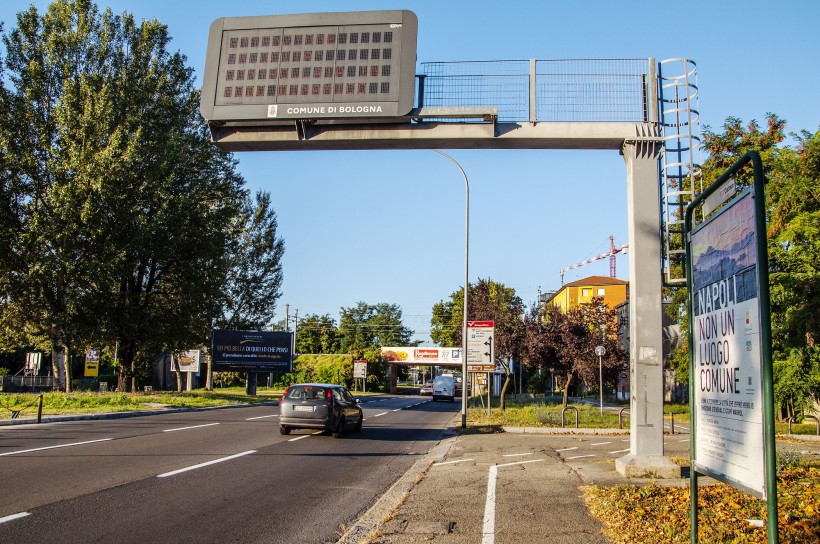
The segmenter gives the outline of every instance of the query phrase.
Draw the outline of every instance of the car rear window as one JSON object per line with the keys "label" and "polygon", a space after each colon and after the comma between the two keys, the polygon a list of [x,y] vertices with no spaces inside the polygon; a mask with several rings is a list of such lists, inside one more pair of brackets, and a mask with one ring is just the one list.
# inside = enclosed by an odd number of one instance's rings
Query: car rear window
{"label": "car rear window", "polygon": [[292,386],[288,392],[287,398],[297,400],[320,400],[325,398],[326,390],[324,387],[312,386]]}

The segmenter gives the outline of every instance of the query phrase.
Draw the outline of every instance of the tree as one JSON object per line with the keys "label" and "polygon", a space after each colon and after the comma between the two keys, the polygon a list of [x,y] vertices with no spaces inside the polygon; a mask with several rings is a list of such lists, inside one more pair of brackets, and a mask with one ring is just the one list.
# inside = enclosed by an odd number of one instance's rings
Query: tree
{"label": "tree", "polygon": [[605,353],[600,362],[602,367],[605,381],[613,382],[628,365],[628,357],[617,341],[617,311],[606,306],[601,297],[593,297],[591,304],[570,308],[565,314],[556,306],[548,307],[544,326],[545,330],[544,339],[556,358],[552,367],[564,375],[563,392],[563,405],[567,406],[570,387],[576,378],[582,380],[588,384],[596,384],[599,380],[599,359],[595,352],[596,347],[602,345],[605,349]]}
{"label": "tree", "polygon": [[[355,359],[365,359],[369,361],[379,360],[375,352],[383,346],[403,346],[418,345],[417,341],[412,340],[413,331],[403,325],[402,320],[402,311],[397,304],[380,303],[373,306],[360,301],[354,308],[342,308],[339,329],[341,351],[355,355]],[[398,373],[394,365],[387,363],[385,369],[387,373],[388,391],[395,392]],[[373,375],[369,371],[368,381],[380,379],[379,370],[374,369]]]}
{"label": "tree", "polygon": [[[713,182],[730,166],[747,152],[753,150],[760,153],[767,181],[766,192],[768,250],[775,395],[784,415],[795,416],[820,396],[820,355],[816,341],[820,332],[820,270],[817,264],[820,260],[820,198],[816,189],[820,180],[820,136],[805,131],[796,136],[799,145],[796,150],[781,143],[786,140],[785,122],[771,112],[767,116],[764,130],[755,120],[744,126],[741,120],[733,117],[727,119],[719,133],[705,126],[703,148],[710,154],[703,167],[704,187]],[[672,293],[674,303],[671,308],[679,314],[682,333],[687,334],[688,321],[683,308],[688,292],[682,288]],[[689,357],[685,345],[673,355],[672,360],[679,376],[687,377]],[[751,184],[751,168],[740,171],[736,178],[741,187]]]}
{"label": "tree", "polygon": [[[468,320],[491,320],[495,322],[494,335],[494,356],[496,364],[501,364],[505,371],[506,377],[501,394],[501,408],[505,410],[505,395],[511,379],[510,360],[520,359],[521,343],[524,337],[522,320],[524,312],[524,305],[513,289],[489,279],[479,279],[475,285],[469,285]],[[431,338],[440,345],[453,346],[461,345],[464,301],[462,288],[451,293],[449,301],[440,301],[433,306],[433,316],[431,322]]]}
{"label": "tree", "polygon": [[13,232],[3,238],[9,250],[8,271],[3,273],[3,315],[22,316],[32,339],[49,337],[55,376],[68,388],[65,360],[67,349],[120,342],[120,389],[133,388],[138,370],[146,370],[153,356],[164,349],[181,350],[202,342],[219,307],[229,266],[226,256],[244,195],[232,158],[213,149],[207,129],[198,112],[198,94],[183,55],[168,52],[168,29],[155,20],[136,23],[131,15],[114,16],[109,9],[101,13],[90,0],[57,0],[41,15],[33,6],[18,16],[18,27],[2,37],[7,51],[6,67],[12,87],[9,93],[9,151],[16,160],[1,165],[9,192],[3,195]]}
{"label": "tree", "polygon": [[400,346],[413,345],[412,337],[413,331],[403,325],[402,320],[402,311],[397,304],[380,303],[373,306],[360,301],[355,307],[341,309],[341,315],[339,329],[341,340],[340,344],[342,352],[349,353],[387,346],[396,345]]}
{"label": "tree", "polygon": [[300,320],[296,335],[296,352],[302,354],[335,354],[340,353],[340,335],[339,330],[334,319],[327,314],[323,315],[311,314]]}
{"label": "tree", "polygon": [[281,286],[283,278],[281,261],[284,253],[284,241],[277,237],[277,217],[271,206],[271,195],[266,192],[258,192],[253,203],[248,197],[243,204],[237,236],[232,239],[228,257],[229,267],[222,314],[216,325],[220,328],[239,330],[258,330],[271,322],[275,313],[276,302],[281,295]]}

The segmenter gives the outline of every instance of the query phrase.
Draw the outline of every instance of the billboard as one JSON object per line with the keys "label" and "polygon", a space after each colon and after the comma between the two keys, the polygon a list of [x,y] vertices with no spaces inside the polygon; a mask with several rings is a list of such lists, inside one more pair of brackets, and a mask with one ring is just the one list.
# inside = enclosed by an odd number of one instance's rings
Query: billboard
{"label": "billboard", "polygon": [[697,470],[765,498],[764,415],[761,329],[754,192],[748,190],[691,234],[692,297],[692,325],[694,374],[692,378],[697,431],[695,446],[695,465]]}
{"label": "billboard", "polygon": [[277,371],[288,372],[292,370],[292,354],[293,332],[213,330],[212,338],[213,370],[218,371],[251,372],[272,372]]}
{"label": "billboard", "polygon": [[200,350],[188,350],[180,353],[178,357],[171,356],[171,371],[177,371],[177,365],[179,365],[179,371],[182,372],[198,373],[200,370]]}
{"label": "billboard", "polygon": [[417,17],[410,10],[304,14],[221,18],[214,21],[210,28],[200,107],[203,117],[209,121],[263,121],[268,124],[281,120],[395,117],[409,114],[414,102],[417,29]]}
{"label": "billboard", "polygon": [[381,356],[384,361],[401,364],[422,365],[449,366],[461,366],[461,350],[457,348],[421,347],[382,347]]}

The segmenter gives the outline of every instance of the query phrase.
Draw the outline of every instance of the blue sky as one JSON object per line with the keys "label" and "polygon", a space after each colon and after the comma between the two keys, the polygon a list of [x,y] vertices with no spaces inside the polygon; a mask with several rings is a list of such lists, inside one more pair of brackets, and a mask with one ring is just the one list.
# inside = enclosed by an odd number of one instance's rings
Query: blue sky
{"label": "blue sky", "polygon": [[[808,0],[759,1],[619,2],[592,0],[580,2],[541,0],[512,2],[470,1],[262,1],[110,0],[97,3],[142,18],[157,18],[169,27],[173,47],[186,55],[198,78],[202,76],[209,24],[218,17],[409,8],[419,17],[417,62],[473,60],[686,57],[698,63],[701,122],[718,130],[727,116],[762,120],[768,111],[787,119],[789,131],[818,130],[820,122],[819,78],[816,35],[820,24],[820,2]],[[274,152],[237,154],[239,169],[251,189],[270,191],[285,245],[283,294],[276,313],[281,320],[285,303],[305,314],[329,314],[338,320],[339,310],[361,301],[397,303],[403,310],[405,324],[428,344],[431,306],[463,285],[464,193],[462,176],[450,162],[429,150],[416,151]],[[534,302],[538,289],[553,290],[560,286],[559,269],[608,250],[610,234],[619,246],[627,242],[625,165],[616,151],[455,150],[449,153],[466,169],[471,189],[470,279],[490,278],[514,288],[526,303]],[[610,273],[606,259],[567,273],[565,281]],[[7,31],[15,25],[15,14],[30,2],[2,0],[0,15]],[[627,258],[618,256],[618,278],[628,279]],[[42,10],[49,2],[39,0],[33,3]]]}

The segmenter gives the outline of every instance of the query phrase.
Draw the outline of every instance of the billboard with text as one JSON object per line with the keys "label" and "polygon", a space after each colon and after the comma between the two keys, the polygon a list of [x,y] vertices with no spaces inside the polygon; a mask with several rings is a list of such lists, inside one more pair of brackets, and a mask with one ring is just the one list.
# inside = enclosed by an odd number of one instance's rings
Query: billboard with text
{"label": "billboard with text", "polygon": [[212,337],[213,369],[217,371],[252,372],[290,372],[292,368],[292,355],[293,333],[289,332],[214,330]]}

